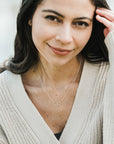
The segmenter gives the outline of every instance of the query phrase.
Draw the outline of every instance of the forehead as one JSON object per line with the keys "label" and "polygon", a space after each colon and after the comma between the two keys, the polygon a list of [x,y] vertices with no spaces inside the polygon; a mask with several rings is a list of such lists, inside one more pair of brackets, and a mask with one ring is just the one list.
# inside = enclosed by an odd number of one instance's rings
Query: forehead
{"label": "forehead", "polygon": [[56,11],[64,15],[64,16],[67,15],[72,16],[70,15],[75,16],[90,16],[92,17],[94,13],[95,9],[95,7],[91,2],[90,0],[43,0],[41,4],[39,5],[37,9],[39,10],[46,9],[51,9]]}

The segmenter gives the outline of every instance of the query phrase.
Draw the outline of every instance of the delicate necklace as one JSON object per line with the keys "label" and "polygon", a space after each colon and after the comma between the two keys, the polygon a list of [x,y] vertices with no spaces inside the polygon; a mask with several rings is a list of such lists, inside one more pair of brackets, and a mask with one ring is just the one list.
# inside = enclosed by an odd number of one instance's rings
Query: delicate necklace
{"label": "delicate necklace", "polygon": [[[48,97],[51,102],[54,106],[59,107],[62,103],[64,100],[66,96],[64,93],[64,96],[58,101],[57,99],[53,99],[51,95],[50,95],[44,87],[43,85],[44,81],[43,83],[43,78],[41,78],[40,73],[39,71],[39,80],[43,91]],[[79,66],[77,73],[75,72],[74,71],[74,76],[71,82],[72,85],[70,86],[73,86],[75,81],[76,81],[81,71],[82,65],[83,64],[83,60],[81,60]],[[68,86],[64,88],[65,93],[67,93],[68,89],[69,91],[68,87]],[[47,74],[45,75],[49,75],[45,72],[45,70],[43,66],[42,64],[43,71]],[[59,94],[56,94],[56,98],[58,98]],[[51,90],[53,89],[52,87]],[[76,87],[76,84],[75,85]]]}

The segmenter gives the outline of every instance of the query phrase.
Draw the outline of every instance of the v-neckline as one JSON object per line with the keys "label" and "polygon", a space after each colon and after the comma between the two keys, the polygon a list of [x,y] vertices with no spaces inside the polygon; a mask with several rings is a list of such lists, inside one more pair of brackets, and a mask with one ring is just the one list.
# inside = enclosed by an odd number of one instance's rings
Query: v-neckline
{"label": "v-neckline", "polygon": [[[91,64],[85,61],[79,85],[77,91],[77,92],[71,112],[64,129],[59,140],[57,140],[53,133],[38,111],[29,98],[24,88],[21,77],[20,75],[13,75],[13,78],[11,78],[12,84],[12,85],[9,84],[10,89],[12,94],[12,97],[18,108],[24,119],[28,124],[30,126],[34,133],[40,140],[42,144],[65,144],[69,144],[69,143],[73,144],[76,138],[77,140],[81,134],[82,130],[82,129],[86,123],[91,107],[92,103],[92,99],[89,95],[90,93],[91,85],[96,77],[96,75],[98,67],[95,67]],[[88,84],[88,78],[92,73],[93,77]],[[87,69],[88,67],[90,71],[87,74]],[[16,89],[19,89],[17,90],[21,92],[19,93],[18,94]],[[86,89],[85,90],[85,85],[88,88]],[[82,111],[83,113],[83,114],[81,113]]]}

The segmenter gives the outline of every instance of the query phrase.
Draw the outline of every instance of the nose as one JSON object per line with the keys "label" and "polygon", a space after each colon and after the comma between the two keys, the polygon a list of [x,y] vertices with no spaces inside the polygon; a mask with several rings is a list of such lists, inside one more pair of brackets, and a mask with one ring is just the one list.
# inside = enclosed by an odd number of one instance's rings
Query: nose
{"label": "nose", "polygon": [[56,40],[61,42],[63,44],[68,44],[72,42],[73,40],[72,34],[72,30],[70,26],[71,25],[66,24],[65,26],[65,24],[60,27],[59,28],[57,31]]}

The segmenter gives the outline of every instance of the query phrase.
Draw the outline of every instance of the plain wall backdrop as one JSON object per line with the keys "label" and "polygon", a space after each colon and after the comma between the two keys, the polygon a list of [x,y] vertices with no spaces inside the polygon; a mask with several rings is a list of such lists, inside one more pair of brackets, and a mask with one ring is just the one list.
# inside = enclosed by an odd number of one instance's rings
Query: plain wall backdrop
{"label": "plain wall backdrop", "polygon": [[[16,31],[16,17],[19,10],[21,0],[0,0],[0,64],[6,59],[9,57],[13,56],[14,42]],[[114,0],[107,0],[112,10],[114,10]]]}

